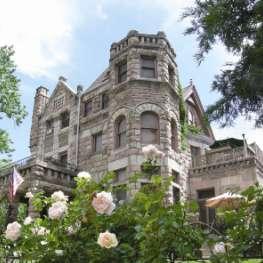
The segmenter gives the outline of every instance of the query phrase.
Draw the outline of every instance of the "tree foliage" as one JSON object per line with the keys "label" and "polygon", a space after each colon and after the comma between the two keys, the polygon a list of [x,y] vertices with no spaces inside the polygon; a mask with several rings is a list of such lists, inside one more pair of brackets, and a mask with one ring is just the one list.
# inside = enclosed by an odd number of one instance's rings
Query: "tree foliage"
{"label": "tree foliage", "polygon": [[[34,207],[38,211],[48,210],[48,214],[35,219],[31,222],[22,224],[25,210],[21,208],[18,220],[22,225],[21,232],[16,240],[11,241],[6,235],[0,235],[0,257],[11,257],[16,254],[21,261],[48,262],[85,262],[94,263],[123,262],[149,263],[188,262],[192,259],[201,257],[201,249],[204,245],[211,250],[210,263],[241,263],[243,257],[258,256],[263,256],[263,238],[262,234],[263,222],[263,189],[259,186],[252,186],[242,193],[244,198],[239,207],[223,209],[219,210],[218,216],[222,225],[220,231],[212,232],[202,228],[200,223],[197,219],[197,204],[192,202],[177,202],[173,204],[168,201],[167,191],[171,184],[171,179],[156,175],[156,163],[148,159],[146,172],[149,176],[149,183],[138,189],[133,198],[123,203],[115,200],[116,208],[109,214],[98,213],[93,202],[101,191],[116,193],[117,188],[112,187],[113,174],[109,173],[98,182],[84,178],[76,177],[76,187],[73,192],[73,197],[72,201],[66,201],[63,192],[60,201],[67,206],[67,212],[61,217],[53,219],[50,215],[50,209],[54,203],[53,197],[47,197],[41,192],[35,193],[32,200]],[[102,247],[98,241],[98,236],[106,230],[116,234],[118,242],[116,246],[108,248]],[[133,191],[139,183],[138,179],[145,176],[145,172],[135,174],[129,178]],[[223,246],[220,251],[215,251],[215,245],[221,242]],[[37,234],[34,229],[46,228],[45,233]],[[73,231],[69,232],[70,226]]]}
{"label": "tree foliage", "polygon": [[[0,47],[0,120],[6,117],[15,121],[16,125],[20,124],[26,115],[25,107],[21,103],[19,91],[18,87],[19,81],[15,74],[16,67],[12,58],[14,51],[12,47],[8,47],[4,46],[5,47]],[[12,143],[6,131],[0,128],[0,153],[6,153],[11,151],[10,144]]]}
{"label": "tree foliage", "polygon": [[210,120],[219,122],[222,126],[231,125],[238,116],[242,115],[249,118],[255,114],[255,126],[263,126],[263,0],[196,0],[194,7],[187,9],[183,15],[183,18],[191,18],[191,25],[185,32],[185,34],[197,34],[197,39],[199,43],[199,50],[195,57],[200,64],[203,61],[205,54],[209,52],[219,40],[227,49],[234,54],[240,57],[239,62],[228,64],[226,68],[222,70],[221,74],[215,76],[215,79],[212,84],[212,90],[217,91],[222,95],[220,99],[208,107],[207,112]]}
{"label": "tree foliage", "polygon": [[[200,257],[199,249],[203,240],[202,228],[193,226],[191,222],[193,214],[196,210],[196,205],[189,203],[179,203],[173,204],[166,202],[167,190],[170,185],[171,181],[158,175],[152,175],[150,182],[139,190],[132,199],[124,203],[119,203],[115,200],[116,207],[111,215],[101,214],[95,211],[92,200],[101,191],[114,192],[118,190],[111,185],[113,174],[108,174],[99,182],[89,181],[84,178],[78,178],[73,200],[67,203],[68,213],[62,218],[55,220],[47,216],[35,219],[30,225],[23,225],[21,236],[15,243],[2,237],[2,256],[12,256],[16,251],[24,261],[45,262],[78,262],[103,263],[114,262],[161,263],[174,262],[175,258],[186,259]],[[116,234],[119,245],[109,249],[101,247],[97,242],[99,234],[107,230]],[[46,197],[41,193],[34,194],[33,203],[36,209],[40,211],[45,207],[49,208],[52,204],[52,197]],[[41,226],[49,230],[48,235],[39,235],[33,234],[32,229]],[[136,174],[130,178],[130,183],[139,185],[138,179],[144,174]],[[68,227],[80,225],[73,234],[68,235]],[[63,250],[63,257],[56,254],[56,250]],[[155,164],[151,167],[155,170]]]}

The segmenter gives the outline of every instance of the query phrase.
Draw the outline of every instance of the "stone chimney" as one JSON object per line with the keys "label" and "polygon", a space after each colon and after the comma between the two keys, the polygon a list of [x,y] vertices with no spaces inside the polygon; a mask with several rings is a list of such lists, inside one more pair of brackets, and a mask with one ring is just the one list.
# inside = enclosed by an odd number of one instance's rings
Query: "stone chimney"
{"label": "stone chimney", "polygon": [[43,111],[48,101],[48,89],[44,87],[41,86],[36,89],[36,94],[34,100],[34,104],[33,111],[31,128],[30,139],[30,151],[32,155],[36,153],[39,141],[40,133],[41,133],[40,126],[40,122],[41,114]]}

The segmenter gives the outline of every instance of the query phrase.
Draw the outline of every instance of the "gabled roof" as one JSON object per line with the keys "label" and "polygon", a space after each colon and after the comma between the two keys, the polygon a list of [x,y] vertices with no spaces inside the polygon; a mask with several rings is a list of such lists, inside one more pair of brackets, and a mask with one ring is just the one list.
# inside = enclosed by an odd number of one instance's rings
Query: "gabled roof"
{"label": "gabled roof", "polygon": [[59,88],[63,87],[67,89],[68,91],[74,95],[76,95],[76,91],[71,88],[66,82],[66,79],[63,77],[59,77],[58,83],[57,84],[55,88],[50,96],[50,98],[54,96],[54,95],[57,91]]}
{"label": "gabled roof", "polygon": [[49,106],[52,99],[58,90],[59,89],[63,88],[65,89],[74,96],[77,96],[76,91],[75,91],[66,83],[66,79],[63,77],[59,77],[58,83],[57,84],[51,95],[50,95],[47,103],[42,113],[42,114],[46,114],[45,113],[48,107]]}
{"label": "gabled roof", "polygon": [[98,77],[84,92],[84,93],[89,92],[106,83],[109,79],[109,68],[106,68]]}
{"label": "gabled roof", "polygon": [[[183,93],[184,101],[188,101],[191,103],[195,102],[194,103],[197,108],[197,110],[202,114],[200,115],[205,116],[205,112],[199,96],[194,84],[191,82],[189,86],[186,87],[183,91]],[[209,123],[206,126],[207,131],[212,138],[215,139],[213,132]]]}

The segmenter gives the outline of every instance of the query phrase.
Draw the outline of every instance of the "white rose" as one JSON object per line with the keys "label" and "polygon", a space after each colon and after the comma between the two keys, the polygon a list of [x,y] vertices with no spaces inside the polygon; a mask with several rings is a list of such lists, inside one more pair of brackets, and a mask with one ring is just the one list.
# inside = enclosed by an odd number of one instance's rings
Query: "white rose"
{"label": "white rose", "polygon": [[33,219],[29,216],[25,218],[24,221],[24,225],[28,225],[32,223],[33,221]]}
{"label": "white rose", "polygon": [[68,235],[72,235],[76,233],[76,231],[74,227],[73,226],[69,226],[69,228],[68,226],[66,230]]}
{"label": "white rose", "polygon": [[100,214],[105,214],[110,215],[113,211],[115,208],[115,204],[113,203],[113,199],[112,194],[108,192],[103,191],[99,193],[93,198],[92,203],[93,208]]}
{"label": "white rose", "polygon": [[61,201],[62,202],[67,202],[68,200],[68,196],[65,196],[63,192],[61,191],[57,191],[55,192],[51,195],[51,198],[54,203],[55,202]]}
{"label": "white rose", "polygon": [[14,257],[21,257],[22,255],[21,251],[14,251],[13,254]]}
{"label": "white rose", "polygon": [[14,221],[16,222],[10,223],[8,224],[6,229],[5,234],[6,239],[8,239],[12,241],[15,241],[20,237],[21,233],[21,226],[18,222]]}
{"label": "white rose", "polygon": [[111,232],[107,231],[103,233],[100,233],[98,238],[97,242],[101,247],[109,249],[109,248],[116,247],[118,245],[118,241],[115,234],[113,233],[109,233]]}
{"label": "white rose", "polygon": [[225,243],[223,242],[218,242],[220,243],[216,243],[214,246],[214,249],[213,250],[214,254],[221,254],[225,253]]}
{"label": "white rose", "polygon": [[77,233],[77,232],[81,227],[81,222],[77,221],[77,222],[72,225],[69,226],[69,228],[68,226],[66,230],[68,235],[72,235],[76,233]]}
{"label": "white rose", "polygon": [[42,246],[43,244],[43,246],[48,244],[48,242],[47,241],[43,241],[43,239],[40,243]]}
{"label": "white rose", "polygon": [[40,236],[46,235],[50,233],[50,230],[49,230],[42,226],[38,226],[31,229],[31,230],[33,234]]}
{"label": "white rose", "polygon": [[64,253],[63,250],[55,250],[55,254],[59,256],[63,256]]}
{"label": "white rose", "polygon": [[80,172],[79,172],[77,176],[79,178],[83,178],[88,181],[92,180],[91,179],[91,175],[87,172],[84,171]]}
{"label": "white rose", "polygon": [[63,217],[67,212],[68,208],[65,202],[59,201],[54,203],[53,203],[51,207],[48,210],[48,215],[50,219],[59,219]]}
{"label": "white rose", "polygon": [[33,197],[33,196],[32,192],[28,192],[25,194],[25,198],[32,199]]}
{"label": "white rose", "polygon": [[145,156],[146,159],[151,160],[156,160],[156,159],[164,157],[164,153],[163,152],[158,150],[154,145],[150,144],[142,148],[142,151]]}

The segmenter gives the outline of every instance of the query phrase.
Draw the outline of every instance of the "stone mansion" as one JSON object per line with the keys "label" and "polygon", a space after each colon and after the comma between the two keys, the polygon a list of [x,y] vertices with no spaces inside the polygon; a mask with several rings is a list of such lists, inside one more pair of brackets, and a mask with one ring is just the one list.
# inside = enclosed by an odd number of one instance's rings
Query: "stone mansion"
{"label": "stone mansion", "polygon": [[[25,192],[36,187],[50,193],[55,190],[70,191],[76,171],[86,170],[96,179],[100,179],[107,171],[115,171],[117,176],[114,185],[124,185],[128,183],[129,176],[140,169],[144,159],[142,151],[142,147],[149,144],[155,144],[165,155],[159,164],[162,176],[172,176],[173,180],[170,191],[171,202],[183,198],[195,199],[199,201],[202,220],[209,221],[212,213],[201,205],[205,199],[229,190],[234,191],[239,191],[257,182],[263,183],[263,154],[256,144],[247,145],[246,140],[228,139],[219,141],[215,140],[211,127],[204,122],[204,110],[195,86],[191,82],[183,91],[183,97],[187,110],[188,121],[200,129],[201,133],[188,136],[186,149],[182,149],[181,133],[179,115],[179,95],[178,73],[175,52],[163,31],[156,34],[143,34],[133,30],[128,33],[126,37],[111,45],[110,50],[109,65],[104,71],[87,89],[79,85],[76,89],[70,88],[65,77],[60,77],[54,91],[49,96],[47,87],[38,87],[35,95],[30,138],[31,156],[15,164],[25,179],[17,198],[22,197]],[[139,186],[130,185],[130,192],[120,191],[116,194],[116,199],[128,199]],[[10,169],[6,169],[0,172],[1,177],[0,192],[4,195],[5,187]],[[140,184],[145,184],[149,181],[145,178],[140,178]]]}

